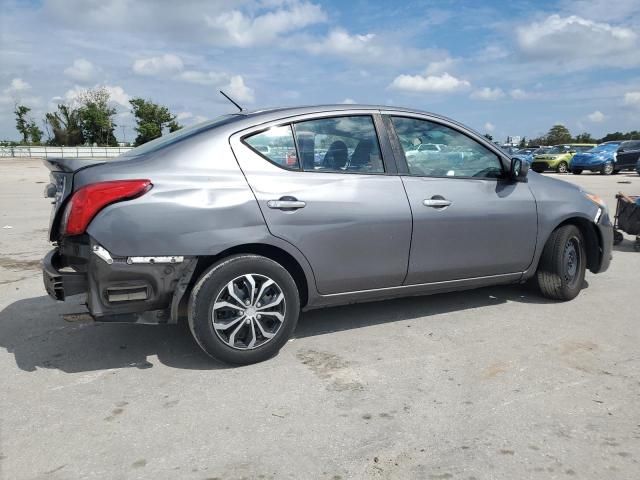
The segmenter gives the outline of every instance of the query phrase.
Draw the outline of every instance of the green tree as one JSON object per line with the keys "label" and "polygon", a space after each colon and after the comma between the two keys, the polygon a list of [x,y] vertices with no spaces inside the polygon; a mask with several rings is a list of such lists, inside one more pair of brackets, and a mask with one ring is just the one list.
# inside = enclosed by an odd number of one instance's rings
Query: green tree
{"label": "green tree", "polygon": [[27,127],[31,143],[36,144],[40,144],[43,135],[43,131],[39,128],[35,122],[35,121],[31,120]]}
{"label": "green tree", "polygon": [[53,134],[53,138],[48,142],[53,145],[64,146],[75,146],[85,144],[82,126],[79,110],[63,104],[58,104],[58,112],[48,113],[45,115],[46,123],[51,127]]}
{"label": "green tree", "polygon": [[546,140],[549,145],[556,145],[571,142],[572,138],[570,132],[565,126],[560,124],[555,124],[549,131],[546,136]]}
{"label": "green tree", "polygon": [[116,113],[115,108],[109,106],[110,93],[103,86],[95,89],[82,92],[77,98],[81,105],[78,110],[80,119],[82,132],[85,142],[91,144],[116,146],[117,142],[114,133],[116,125],[113,121],[113,117]]}
{"label": "green tree", "polygon": [[583,132],[575,137],[575,142],[578,143],[597,143],[597,140],[592,137],[588,132]]}
{"label": "green tree", "polygon": [[178,130],[182,127],[176,122],[176,116],[172,114],[166,107],[141,98],[135,98],[130,100],[132,111],[137,123],[135,129],[138,134],[135,140],[135,146],[140,145],[156,138],[162,136],[163,129],[167,129],[171,132]]}
{"label": "green tree", "polygon": [[28,113],[32,110],[24,105],[17,105],[16,103],[14,113],[16,116],[16,127],[18,131],[22,137],[22,143],[28,143],[29,137],[29,124]]}
{"label": "green tree", "polygon": [[527,145],[526,137],[522,137],[522,138],[519,144],[519,148],[525,148]]}

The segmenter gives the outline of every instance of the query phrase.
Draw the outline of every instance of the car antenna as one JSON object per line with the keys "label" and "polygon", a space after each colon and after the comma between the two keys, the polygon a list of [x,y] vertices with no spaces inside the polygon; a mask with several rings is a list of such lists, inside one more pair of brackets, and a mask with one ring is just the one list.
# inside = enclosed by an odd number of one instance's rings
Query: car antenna
{"label": "car antenna", "polygon": [[235,106],[239,109],[240,112],[243,112],[244,110],[243,108],[222,90],[219,90],[220,93]]}

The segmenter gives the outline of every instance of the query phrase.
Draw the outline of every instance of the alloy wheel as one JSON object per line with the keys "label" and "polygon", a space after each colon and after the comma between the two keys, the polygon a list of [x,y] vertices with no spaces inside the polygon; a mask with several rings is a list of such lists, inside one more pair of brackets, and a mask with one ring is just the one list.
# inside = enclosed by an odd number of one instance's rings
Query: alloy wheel
{"label": "alloy wheel", "polygon": [[212,311],[212,322],[216,335],[226,344],[234,349],[245,350],[251,350],[264,345],[274,338],[284,322],[286,311],[286,301],[282,289],[275,281],[264,275],[252,273],[239,276],[228,283],[219,293],[214,303]]}
{"label": "alloy wheel", "polygon": [[568,171],[568,167],[567,163],[563,161],[562,163],[561,161],[557,168],[558,173],[567,173]]}

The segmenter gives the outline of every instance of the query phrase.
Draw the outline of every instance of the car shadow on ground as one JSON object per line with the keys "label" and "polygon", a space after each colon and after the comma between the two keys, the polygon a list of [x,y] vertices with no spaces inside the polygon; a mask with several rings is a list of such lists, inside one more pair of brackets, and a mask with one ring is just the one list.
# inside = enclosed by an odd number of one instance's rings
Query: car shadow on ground
{"label": "car shadow on ground", "polygon": [[[57,302],[45,296],[15,301],[0,312],[0,347],[13,354],[17,365],[23,371],[32,372],[39,368],[55,369],[68,373],[84,372],[120,368],[152,368],[155,355],[160,363],[174,368],[200,370],[228,368],[212,360],[201,351],[184,325],[151,325],[95,323],[90,321],[68,322],[61,317],[66,314],[83,311],[81,305]],[[415,297],[317,310],[303,313],[295,333],[295,338],[304,338],[379,324],[427,317],[444,313],[504,304],[509,301],[528,303],[550,303],[528,286],[500,286],[462,292]]]}

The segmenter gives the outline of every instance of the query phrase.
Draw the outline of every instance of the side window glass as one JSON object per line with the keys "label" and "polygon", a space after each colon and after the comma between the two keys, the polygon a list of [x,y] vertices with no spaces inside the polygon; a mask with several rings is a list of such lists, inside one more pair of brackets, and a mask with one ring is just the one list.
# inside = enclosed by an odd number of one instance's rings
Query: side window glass
{"label": "side window glass", "polygon": [[284,168],[298,170],[299,165],[291,127],[290,125],[274,127],[246,138],[245,141],[252,149],[270,161]]}
{"label": "side window glass", "polygon": [[466,177],[497,178],[502,175],[502,168],[500,160],[496,154],[471,138],[451,128],[430,121],[403,117],[391,117],[394,127],[404,152],[410,174],[418,176],[449,177]]}
{"label": "side window glass", "polygon": [[294,123],[295,136],[303,170],[308,171],[334,172],[341,173],[349,172],[358,173],[385,173],[378,141],[372,117],[368,116],[325,118]]}

